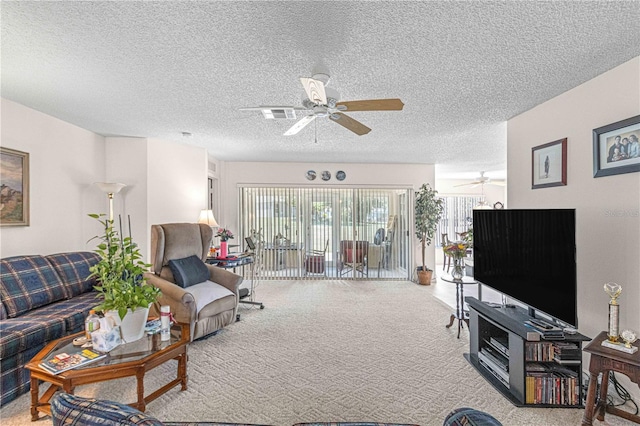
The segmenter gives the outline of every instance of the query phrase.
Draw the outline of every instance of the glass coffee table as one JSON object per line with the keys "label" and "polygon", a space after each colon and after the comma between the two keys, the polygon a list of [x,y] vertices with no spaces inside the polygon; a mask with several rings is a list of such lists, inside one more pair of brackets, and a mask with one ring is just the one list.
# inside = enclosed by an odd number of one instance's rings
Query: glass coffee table
{"label": "glass coffee table", "polygon": [[[174,324],[171,329],[171,339],[164,342],[160,340],[160,333],[145,336],[137,341],[123,344],[110,351],[106,357],[95,362],[56,374],[51,373],[39,366],[40,363],[60,353],[74,354],[80,352],[83,348],[73,345],[73,339],[85,335],[83,332],[61,338],[51,342],[36,355],[25,367],[30,370],[31,398],[31,413],[32,421],[38,420],[40,412],[51,415],[49,401],[58,389],[72,395],[76,386],[135,376],[137,384],[137,402],[128,404],[144,412],[147,404],[179,384],[182,391],[187,390],[187,347],[190,340],[190,329],[188,324]],[[172,359],[177,360],[177,375],[175,379],[145,397],[144,392],[144,376],[146,372]],[[39,392],[40,381],[51,384],[41,397]]]}

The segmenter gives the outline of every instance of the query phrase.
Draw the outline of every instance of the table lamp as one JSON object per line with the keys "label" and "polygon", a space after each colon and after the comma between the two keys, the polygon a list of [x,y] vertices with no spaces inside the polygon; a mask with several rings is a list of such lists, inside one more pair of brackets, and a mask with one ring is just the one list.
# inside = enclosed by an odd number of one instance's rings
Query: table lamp
{"label": "table lamp", "polygon": [[198,223],[201,223],[206,224],[213,228],[213,227],[217,227],[219,226],[215,218],[214,218],[212,210],[201,210],[198,221]]}

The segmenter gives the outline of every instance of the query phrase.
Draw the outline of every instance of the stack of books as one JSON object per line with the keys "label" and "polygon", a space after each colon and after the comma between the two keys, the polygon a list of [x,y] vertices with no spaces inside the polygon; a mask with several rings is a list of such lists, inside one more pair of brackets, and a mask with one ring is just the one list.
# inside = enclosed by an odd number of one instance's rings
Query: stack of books
{"label": "stack of books", "polygon": [[582,351],[577,344],[569,342],[554,342],[554,361],[561,364],[580,364],[582,355]]}

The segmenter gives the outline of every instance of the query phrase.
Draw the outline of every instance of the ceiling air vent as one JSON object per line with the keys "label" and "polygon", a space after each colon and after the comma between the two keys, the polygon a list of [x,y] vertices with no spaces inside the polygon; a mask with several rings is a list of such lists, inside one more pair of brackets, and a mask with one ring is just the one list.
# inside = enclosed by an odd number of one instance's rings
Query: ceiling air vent
{"label": "ceiling air vent", "polygon": [[263,115],[266,119],[295,119],[296,117],[295,110],[292,108],[261,108]]}

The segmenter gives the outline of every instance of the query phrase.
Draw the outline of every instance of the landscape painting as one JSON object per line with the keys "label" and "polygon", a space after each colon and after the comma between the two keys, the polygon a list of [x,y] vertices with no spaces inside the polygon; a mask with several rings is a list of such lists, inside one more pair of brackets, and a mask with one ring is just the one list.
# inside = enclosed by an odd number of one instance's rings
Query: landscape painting
{"label": "landscape painting", "polygon": [[0,147],[0,226],[29,226],[29,154],[27,153],[3,147]]}

